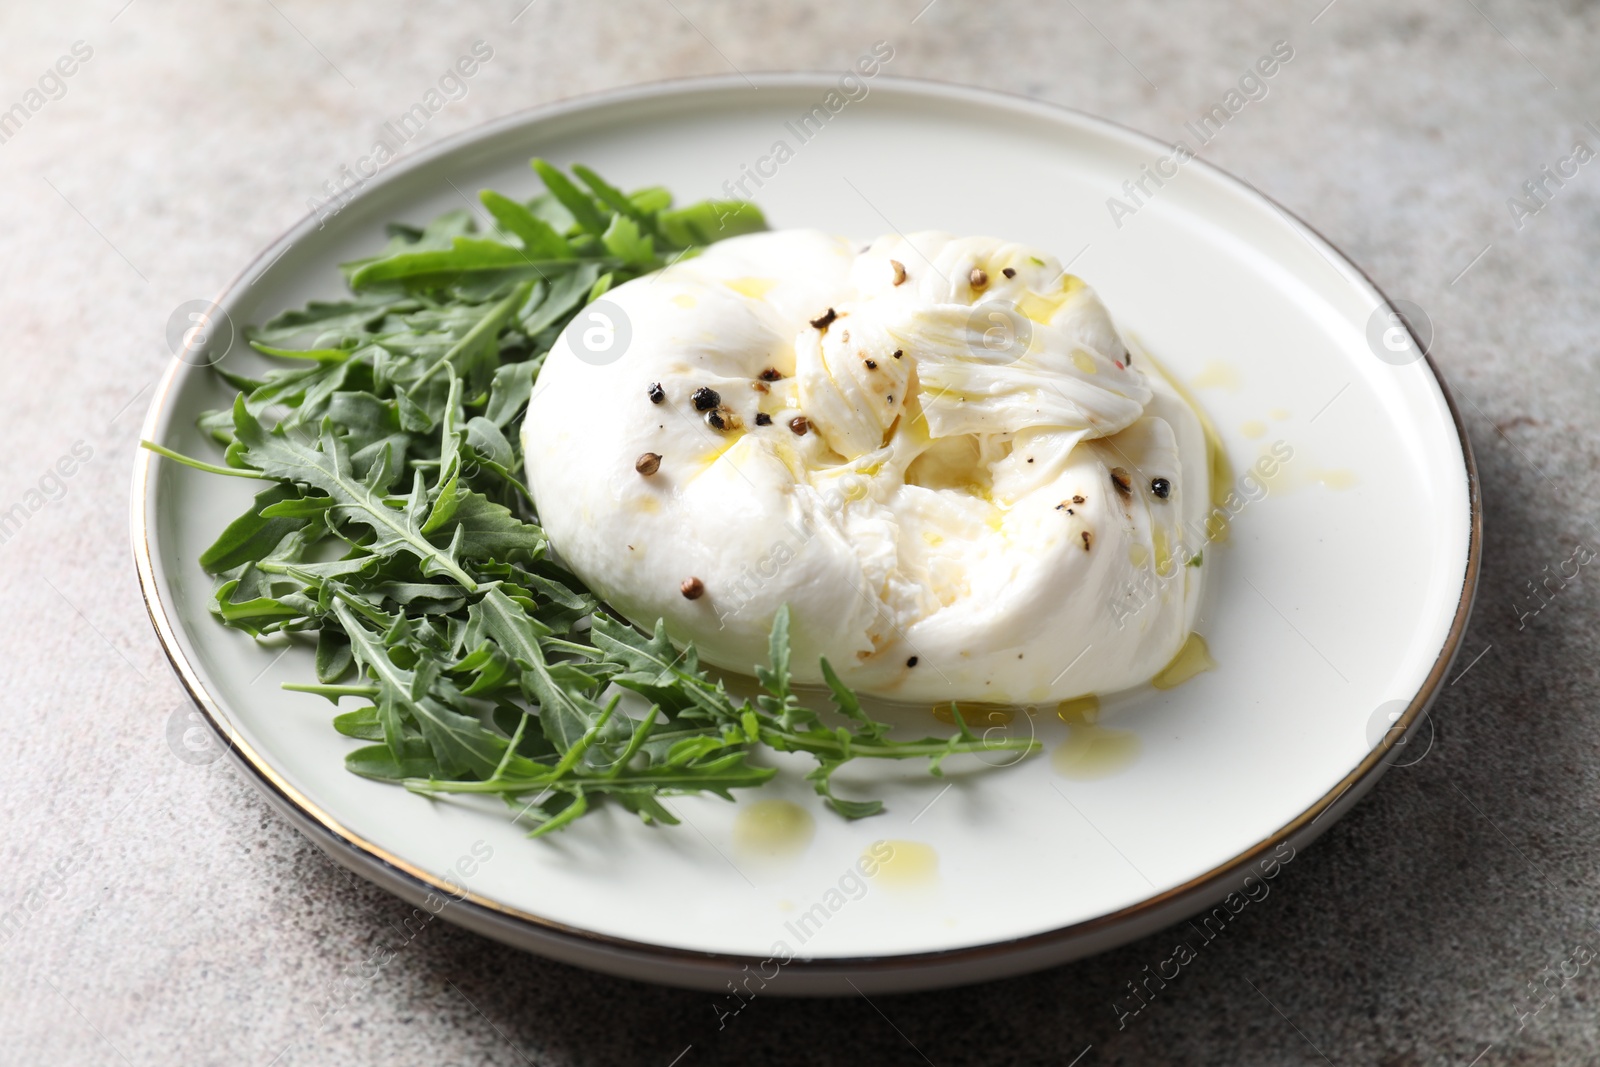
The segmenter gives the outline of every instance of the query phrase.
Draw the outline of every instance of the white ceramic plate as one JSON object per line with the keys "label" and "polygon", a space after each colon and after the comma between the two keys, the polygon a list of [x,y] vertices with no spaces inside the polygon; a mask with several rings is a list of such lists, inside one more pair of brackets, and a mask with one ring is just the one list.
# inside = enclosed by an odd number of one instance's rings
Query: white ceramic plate
{"label": "white ceramic plate", "polygon": [[[327,703],[277,688],[312,676],[309,652],[261,647],[211,621],[198,554],[247,503],[253,486],[142,456],[135,471],[133,530],[139,573],[155,627],[185,686],[267,795],[335,859],[407,899],[480,932],[552,957],[637,978],[718,989],[734,974],[762,973],[774,994],[917,989],[980,980],[1076,958],[1143,935],[1269,879],[1377,779],[1402,731],[1415,729],[1458,647],[1475,587],[1480,536],[1476,482],[1464,433],[1430,362],[1405,358],[1405,333],[1368,333],[1384,298],[1339,252],[1252,189],[1196,160],[1117,226],[1106,199],[1172,149],[1101,120],[1014,97],[880,76],[803,144],[793,124],[837,88],[833,76],[781,75],[648,86],[529,111],[457,137],[383,173],[323,227],[311,218],[261,254],[219,300],[237,326],[343,291],[336,265],[380,246],[386,221],[424,222],[484,187],[532,195],[531,155],[591,165],[623,187],[665,183],[684,200],[718,195],[749,166],[773,175],[747,185],[776,226],[813,226],[864,237],[929,228],[998,235],[1051,248],[1097,289],[1122,326],[1195,390],[1241,475],[1276,441],[1294,453],[1262,493],[1247,483],[1229,543],[1206,548],[1209,589],[1199,625],[1219,666],[1176,688],[1109,699],[1098,740],[1044,712],[1013,727],[1037,731],[1048,752],[1016,766],[936,780],[914,772],[873,786],[891,811],[851,824],[824,810],[794,772],[735,805],[709,798],[673,801],[685,825],[650,829],[618,810],[591,816],[555,840],[528,842],[501,809],[432,801],[347,774]],[[212,454],[193,419],[230,398],[200,350],[171,365],[145,425],[145,436],[190,454]],[[741,810],[764,795],[797,801],[816,821],[810,843],[784,858],[754,856],[734,832]],[[934,870],[898,883],[854,876],[858,856],[881,838],[935,861]],[[780,166],[764,160],[781,139],[794,153]],[[255,356],[236,343],[228,365],[249,368]],[[444,905],[447,876],[466,888]]]}

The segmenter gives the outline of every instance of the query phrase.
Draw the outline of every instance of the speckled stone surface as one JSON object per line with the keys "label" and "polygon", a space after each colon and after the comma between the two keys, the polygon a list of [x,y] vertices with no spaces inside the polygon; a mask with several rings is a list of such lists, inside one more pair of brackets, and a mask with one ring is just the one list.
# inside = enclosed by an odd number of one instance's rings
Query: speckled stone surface
{"label": "speckled stone surface", "polygon": [[[0,779],[0,1062],[22,1064],[339,1064],[1082,1063],[1501,1065],[1600,1060],[1600,819],[1595,573],[1587,568],[1535,601],[1528,591],[1575,553],[1599,550],[1600,162],[1530,200],[1520,186],[1571,155],[1577,139],[1598,150],[1600,8],[1576,2],[1377,0],[1162,4],[1123,0],[724,5],[699,0],[408,2],[331,5],[97,0],[0,7],[0,109],[20,101],[76,42],[91,53],[0,147],[1,512],[21,502],[27,515],[0,545],[6,772]],[[127,495],[138,424],[166,359],[166,318],[179,302],[209,295],[305,210],[308,197],[478,38],[496,55],[419,138],[418,145],[535,103],[639,81],[734,70],[841,69],[875,39],[894,43],[893,72],[990,86],[1089,110],[1172,139],[1280,38],[1293,43],[1295,62],[1204,153],[1303,215],[1395,295],[1425,307],[1477,452],[1487,516],[1479,605],[1454,680],[1434,709],[1435,746],[1418,764],[1396,770],[1134,1015],[1127,985],[1171,955],[1178,929],[1047,973],[947,993],[820,1002],[755,1001],[720,1030],[711,997],[612,980],[533,958],[437,922],[408,939],[400,902],[342,872],[278,818],[228,761],[185,763],[166,739],[181,696],[144,617],[128,551]],[[322,1019],[334,987],[343,1009]]]}

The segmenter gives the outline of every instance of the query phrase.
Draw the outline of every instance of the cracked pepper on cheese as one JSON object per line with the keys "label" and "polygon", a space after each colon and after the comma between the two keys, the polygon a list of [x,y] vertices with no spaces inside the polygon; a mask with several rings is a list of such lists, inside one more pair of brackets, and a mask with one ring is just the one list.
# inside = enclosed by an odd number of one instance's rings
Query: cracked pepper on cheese
{"label": "cracked pepper on cheese", "polygon": [[[657,274],[622,285],[572,322],[541,370],[523,427],[529,482],[541,521],[558,555],[598,596],[647,630],[661,617],[675,641],[696,643],[703,661],[745,673],[764,660],[774,613],[790,604],[796,679],[819,681],[818,656],[826,656],[847,685],[890,699],[1044,702],[1144,683],[1180,650],[1193,620],[1203,570],[1175,557],[1182,527],[1202,520],[1210,497],[1205,439],[1198,416],[1152,363],[1132,360],[1099,297],[1051,256],[1023,245],[933,232],[881,238],[865,248],[819,231],[789,230],[732,238]],[[597,359],[592,341],[610,339],[627,349]]]}

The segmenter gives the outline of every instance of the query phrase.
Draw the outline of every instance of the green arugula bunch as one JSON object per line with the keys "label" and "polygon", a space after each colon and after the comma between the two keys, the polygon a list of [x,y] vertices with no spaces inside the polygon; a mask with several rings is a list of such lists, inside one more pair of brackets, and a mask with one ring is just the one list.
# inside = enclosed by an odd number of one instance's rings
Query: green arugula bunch
{"label": "green arugula bunch", "polygon": [[[368,702],[333,719],[339,733],[371,743],[348,753],[349,770],[428,794],[499,794],[541,834],[562,828],[606,797],[650,822],[677,823],[660,798],[760,786],[776,772],[749,760],[758,747],[810,754],[818,764],[808,778],[832,808],[850,818],[876,814],[882,802],[842,799],[832,789],[832,773],[853,758],[928,758],[931,774],[953,753],[1033,749],[1037,742],[980,740],[959,719],[955,736],[896,742],[822,661],[839,722],[829,727],[791,691],[788,609],[773,625],[768,665],[754,665],[762,695],[738,700],[700,665],[694,648],[675,649],[659,621],[649,635],[613,615],[551,556],[523,481],[520,424],[541,362],[573,315],[609,288],[692,254],[711,241],[766,228],[761,212],[747,201],[706,201],[678,209],[660,187],[624,194],[581,165],[573,168],[577,182],[535,158],[546,192],[525,202],[482,192],[496,232],[480,234],[469,210],[451,211],[422,229],[392,224],[386,249],[342,267],[352,296],[280,315],[249,335],[256,350],[285,362],[257,378],[216,367],[238,394],[230,409],[204,413],[199,424],[224,450],[220,465],[186,457],[147,441],[144,447],[194,468],[267,482],[248,510],[226,528],[198,562],[218,579],[211,610],[223,624],[253,635],[302,634],[315,642],[316,681],[285,689]],[[635,715],[619,711],[624,692],[637,694]]]}

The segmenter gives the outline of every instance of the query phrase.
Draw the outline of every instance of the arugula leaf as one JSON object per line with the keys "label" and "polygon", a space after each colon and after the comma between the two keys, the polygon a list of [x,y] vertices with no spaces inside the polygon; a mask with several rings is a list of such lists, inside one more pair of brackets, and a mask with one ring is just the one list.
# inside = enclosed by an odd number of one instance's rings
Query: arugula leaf
{"label": "arugula leaf", "polygon": [[320,449],[293,440],[279,428],[267,432],[248,410],[241,396],[234,405],[235,440],[244,447],[242,455],[251,467],[273,478],[316,487],[334,500],[333,510],[343,519],[367,525],[378,538],[368,549],[374,553],[404,551],[416,556],[428,569],[451,576],[470,592],[478,587],[471,577],[449,554],[428,541],[421,531],[421,514],[428,497],[419,478],[402,511],[391,507],[384,496],[373,491],[372,484],[355,479],[342,439],[334,431],[331,421],[324,422]]}
{"label": "arugula leaf", "polygon": [[523,205],[490,190],[480,192],[480,200],[499,224],[520,240],[529,258],[557,260],[573,258],[575,254],[569,242],[553,227]]}
{"label": "arugula leaf", "polygon": [[[498,241],[463,236],[455,238],[448,249],[400,252],[362,265],[351,274],[350,284],[357,291],[380,283],[399,281],[428,284],[456,282],[463,275],[477,272],[527,269],[530,274],[538,274],[542,263],[521,249]],[[552,257],[545,262],[558,262],[562,257]]]}
{"label": "arugula leaf", "polygon": [[679,248],[688,248],[767,229],[766,221],[758,206],[747,202],[708,200],[676,210],[661,212],[657,217],[658,230],[668,242]]}
{"label": "arugula leaf", "polygon": [[428,673],[404,670],[395,664],[384,644],[343,601],[334,604],[334,612],[350,642],[353,655],[380,686],[377,717],[387,746],[397,764],[406,758],[404,728],[407,722],[416,724],[441,769],[468,770],[488,778],[499,767],[508,742],[485,728],[477,719],[459,712],[432,696]]}
{"label": "arugula leaf", "polygon": [[548,190],[574,218],[577,226],[591,234],[599,236],[605,232],[607,224],[592,200],[582,192],[562,173],[544,160],[536,158],[529,162]]}
{"label": "arugula leaf", "polygon": [[342,348],[310,349],[290,349],[270,346],[258,340],[254,340],[250,342],[252,348],[266,355],[282,358],[309,360],[317,362],[341,362],[350,358],[353,350]]}
{"label": "arugula leaf", "polygon": [[652,237],[642,235],[638,223],[628,216],[615,215],[602,236],[602,242],[607,251],[622,261],[624,265],[647,268],[656,264]]}
{"label": "arugula leaf", "polygon": [[627,216],[639,222],[648,223],[648,215],[639,209],[632,200],[607,182],[591,169],[581,164],[573,164],[572,169],[573,173],[588,186],[603,204],[618,213],[612,220],[614,225],[616,218]]}
{"label": "arugula leaf", "polygon": [[245,563],[258,561],[275,549],[285,536],[305,526],[305,518],[281,517],[279,512],[265,513],[281,503],[298,500],[298,492],[292,484],[277,483],[257,494],[250,509],[228,526],[214,543],[199,556],[199,563],[208,573],[216,574],[231,570]]}
{"label": "arugula leaf", "polygon": [[590,262],[581,264],[557,276],[550,286],[548,295],[539,307],[534,309],[522,319],[522,329],[530,335],[540,334],[548,328],[559,323],[563,324],[582,303],[595,284],[602,270],[598,264]]}
{"label": "arugula leaf", "polygon": [[409,307],[412,301],[391,293],[373,293],[338,302],[310,302],[305,309],[287,311],[275,317],[258,330],[246,331],[249,339],[271,346],[316,330],[314,344],[361,335],[386,314]]}
{"label": "arugula leaf", "polygon": [[531,362],[507,363],[498,368],[494,375],[490,395],[483,418],[502,430],[520,416],[530,397],[536,365]]}
{"label": "arugula leaf", "polygon": [[525,282],[515,288],[503,299],[486,308],[479,319],[465,334],[431,365],[412,384],[412,389],[428,380],[437,371],[449,365],[459,373],[461,366],[460,361],[469,361],[476,352],[493,350],[499,332],[505,321],[523,303],[533,283]]}
{"label": "arugula leaf", "polygon": [[606,660],[623,666],[626,672],[613,678],[615,683],[653,697],[656,690],[671,690],[685,699],[694,715],[714,723],[735,723],[739,721],[739,710],[720,682],[712,682],[699,667],[697,654],[691,643],[678,653],[666,636],[664,623],[658,620],[654,634],[647,638],[627,624],[597,614],[593,618],[592,633],[596,646],[606,654]]}
{"label": "arugula leaf", "polygon": [[345,758],[346,769],[357,775],[380,780],[397,782],[442,773],[438,763],[432,756],[427,743],[418,739],[405,741],[402,747],[402,755],[398,760],[387,745],[371,745],[351,751]]}
{"label": "arugula leaf", "polygon": [[468,643],[476,645],[485,640],[492,641],[514,662],[524,668],[543,661],[544,656],[540,641],[555,631],[529,615],[499,589],[491,589],[469,609],[466,633]]}
{"label": "arugula leaf", "polygon": [[833,696],[838,711],[857,725],[856,736],[874,741],[886,741],[889,728],[888,724],[874,721],[864,713],[856,696],[838,677],[828,660],[824,657],[819,662],[826,684]]}
{"label": "arugula leaf", "polygon": [[767,693],[757,698],[757,705],[769,715],[774,716],[787,729],[816,727],[817,723],[814,713],[800,705],[791,688],[790,659],[790,609],[785,603],[776,614],[769,637],[769,666],[756,666],[756,678]]}
{"label": "arugula leaf", "polygon": [[638,190],[627,195],[627,200],[637,212],[647,216],[655,216],[671,207],[673,200],[672,194],[664,187],[654,186]]}
{"label": "arugula leaf", "polygon": [[422,532],[437,541],[435,534],[448,535],[451,555],[456,559],[475,560],[502,560],[541,553],[546,545],[544,533],[538,526],[518,520],[509,509],[476,492],[468,492],[454,498],[448,508],[436,508]]}
{"label": "arugula leaf", "polygon": [[816,769],[807,774],[806,778],[813,783],[814,791],[823,798],[828,806],[846,818],[853,820],[872,816],[880,813],[885,809],[881,800],[858,801],[840,797],[832,792],[831,778],[834,772],[847,761],[841,758],[823,758]]}
{"label": "arugula leaf", "polygon": [[315,658],[315,671],[319,684],[337,684],[353,670],[354,662],[349,643],[337,630],[330,626],[319,629]]}

